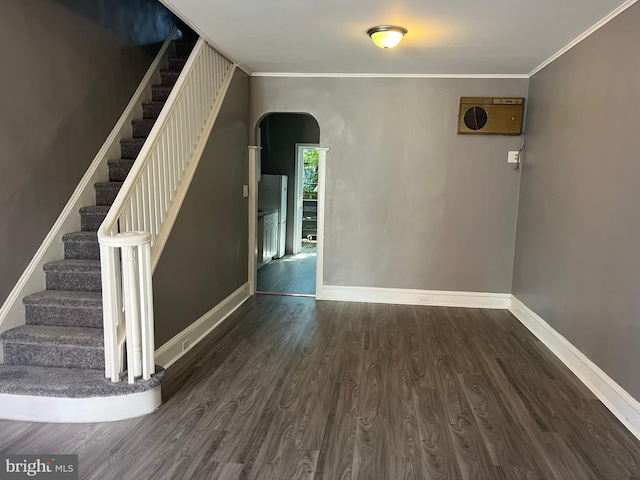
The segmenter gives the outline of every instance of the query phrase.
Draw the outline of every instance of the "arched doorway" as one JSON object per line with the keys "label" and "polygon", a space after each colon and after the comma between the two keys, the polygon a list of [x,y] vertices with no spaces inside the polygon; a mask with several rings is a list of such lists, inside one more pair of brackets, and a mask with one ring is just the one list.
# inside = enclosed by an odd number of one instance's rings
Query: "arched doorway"
{"label": "arched doorway", "polygon": [[269,113],[258,122],[256,136],[259,147],[257,216],[256,291],[262,293],[296,295],[315,295],[316,276],[317,206],[318,152],[315,148],[320,142],[320,131],[318,123],[312,115],[301,113]]}

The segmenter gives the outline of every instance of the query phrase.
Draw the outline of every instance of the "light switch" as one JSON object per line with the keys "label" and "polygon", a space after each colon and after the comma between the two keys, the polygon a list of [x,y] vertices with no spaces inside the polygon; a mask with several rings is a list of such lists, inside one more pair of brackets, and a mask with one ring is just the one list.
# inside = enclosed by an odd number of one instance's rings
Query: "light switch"
{"label": "light switch", "polygon": [[508,163],[519,163],[519,151],[509,151],[508,154]]}
{"label": "light switch", "polygon": [[249,196],[249,186],[247,185],[243,185],[243,197],[246,198]]}

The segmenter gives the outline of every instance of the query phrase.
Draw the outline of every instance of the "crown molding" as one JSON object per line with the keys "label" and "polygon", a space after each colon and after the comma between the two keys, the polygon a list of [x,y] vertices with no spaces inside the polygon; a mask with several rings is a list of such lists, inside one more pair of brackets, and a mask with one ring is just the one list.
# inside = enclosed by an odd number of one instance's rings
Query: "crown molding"
{"label": "crown molding", "polygon": [[377,73],[313,73],[291,72],[252,72],[251,77],[273,77],[296,78],[420,78],[443,79],[494,79],[498,78],[511,79],[526,79],[530,77],[526,74],[399,74]]}
{"label": "crown molding", "polygon": [[578,44],[601,28],[616,17],[635,4],[639,0],[628,0],[618,7],[562,48],[541,63],[527,74],[395,74],[373,73],[327,73],[313,72],[309,73],[297,72],[254,72],[246,65],[236,60],[216,44],[213,39],[193,24],[183,12],[173,4],[172,0],[160,0],[165,6],[179,17],[201,36],[205,38],[209,44],[234,63],[240,69],[252,77],[308,78],[404,78],[459,79],[529,79]]}
{"label": "crown molding", "polygon": [[628,0],[621,5],[595,24],[553,55],[547,59],[531,71],[527,76],[529,78],[533,76],[581,42],[601,28],[616,17],[635,4],[639,0]]}

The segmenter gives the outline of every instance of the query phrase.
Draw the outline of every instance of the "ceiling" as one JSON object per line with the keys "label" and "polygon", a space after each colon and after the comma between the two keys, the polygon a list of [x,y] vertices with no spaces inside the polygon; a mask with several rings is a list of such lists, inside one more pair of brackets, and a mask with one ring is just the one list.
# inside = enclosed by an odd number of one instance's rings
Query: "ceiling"
{"label": "ceiling", "polygon": [[[527,75],[604,18],[633,4],[637,0],[483,0],[393,0],[385,2],[378,0],[162,0],[165,4],[223,52],[250,72],[320,74],[504,75],[514,76]],[[392,51],[376,48],[366,34],[367,29],[378,24],[397,24],[410,30],[401,44]]]}

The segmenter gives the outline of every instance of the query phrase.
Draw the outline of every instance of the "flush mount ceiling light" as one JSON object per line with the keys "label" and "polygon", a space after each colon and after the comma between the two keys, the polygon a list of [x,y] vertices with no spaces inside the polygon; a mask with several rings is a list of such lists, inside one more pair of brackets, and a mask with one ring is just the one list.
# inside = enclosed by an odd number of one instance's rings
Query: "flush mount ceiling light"
{"label": "flush mount ceiling light", "polygon": [[393,48],[399,44],[402,39],[409,31],[403,27],[387,25],[381,25],[370,28],[367,33],[378,47],[385,49]]}

